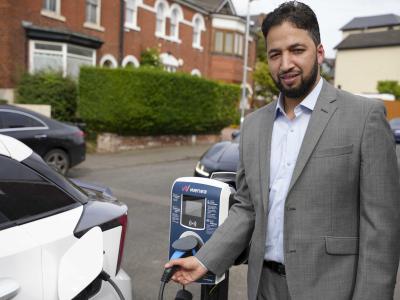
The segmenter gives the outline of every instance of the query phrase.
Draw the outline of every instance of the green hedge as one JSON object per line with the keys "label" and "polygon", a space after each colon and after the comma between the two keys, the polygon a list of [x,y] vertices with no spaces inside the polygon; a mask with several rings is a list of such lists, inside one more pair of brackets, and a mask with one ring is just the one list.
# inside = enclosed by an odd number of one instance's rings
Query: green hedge
{"label": "green hedge", "polygon": [[111,132],[126,135],[151,135],[174,134],[211,133],[219,132],[224,127],[233,123],[238,116],[237,107],[240,91],[238,86],[219,83],[181,73],[174,74],[159,70],[143,68],[135,69],[118,69],[90,68],[86,67],[81,69],[79,81],[79,92],[78,111],[90,130],[98,132]]}
{"label": "green hedge", "polygon": [[41,72],[36,74],[31,74],[27,73],[23,75],[17,87],[17,93],[16,102],[24,104],[46,104],[51,105],[51,113],[53,118],[63,121],[72,121],[76,118],[77,102],[77,84],[72,79],[63,77],[62,74],[53,72]]}

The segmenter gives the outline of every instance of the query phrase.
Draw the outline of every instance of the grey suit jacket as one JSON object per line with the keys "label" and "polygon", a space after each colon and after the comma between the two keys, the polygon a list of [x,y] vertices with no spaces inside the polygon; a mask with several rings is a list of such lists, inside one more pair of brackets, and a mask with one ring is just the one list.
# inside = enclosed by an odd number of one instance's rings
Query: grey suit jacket
{"label": "grey suit jacket", "polygon": [[[365,99],[334,88],[325,81],[310,120],[300,151],[291,181],[285,205],[284,228],[284,254],[289,291],[293,300],[340,300],[344,299],[365,300],[391,300],[393,296],[400,251],[400,188],[394,139],[385,117],[384,105],[379,101]],[[265,251],[268,200],[270,145],[276,105],[276,101],[248,116],[242,126],[240,146],[240,161],[237,177],[237,192],[235,196],[239,203],[232,207],[228,218],[196,256],[209,270],[217,274],[222,274],[232,265],[235,259],[251,241],[248,265],[248,299],[256,300]]]}

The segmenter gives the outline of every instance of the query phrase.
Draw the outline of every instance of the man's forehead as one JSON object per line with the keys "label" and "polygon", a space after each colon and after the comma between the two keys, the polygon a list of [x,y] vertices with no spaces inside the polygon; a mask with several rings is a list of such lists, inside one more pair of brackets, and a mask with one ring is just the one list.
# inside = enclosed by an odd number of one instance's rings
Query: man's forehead
{"label": "man's forehead", "polygon": [[285,48],[294,46],[297,44],[301,45],[305,45],[313,42],[313,41],[309,33],[305,29],[301,29],[288,22],[283,22],[282,24],[273,26],[269,31],[267,36],[266,43],[267,49],[278,47],[285,47]]}

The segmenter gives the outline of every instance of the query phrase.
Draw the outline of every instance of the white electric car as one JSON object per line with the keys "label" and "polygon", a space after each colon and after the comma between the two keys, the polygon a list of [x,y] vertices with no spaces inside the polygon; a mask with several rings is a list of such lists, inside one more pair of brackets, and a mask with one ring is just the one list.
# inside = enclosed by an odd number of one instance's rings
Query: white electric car
{"label": "white electric car", "polygon": [[13,138],[0,134],[0,299],[27,300],[82,299],[123,299],[132,300],[131,278],[121,268],[125,236],[127,228],[127,206],[116,200],[106,189],[82,183],[81,187],[54,171],[36,154],[27,146]]}

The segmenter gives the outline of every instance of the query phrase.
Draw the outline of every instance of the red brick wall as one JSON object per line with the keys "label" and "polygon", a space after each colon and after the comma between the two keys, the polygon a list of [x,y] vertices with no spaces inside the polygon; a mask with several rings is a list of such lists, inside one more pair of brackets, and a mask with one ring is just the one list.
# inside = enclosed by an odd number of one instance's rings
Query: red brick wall
{"label": "red brick wall", "polygon": [[[1,0],[0,5],[0,62],[0,88],[13,88],[19,77],[28,67],[28,42],[25,36],[25,31],[21,24],[22,20],[30,22],[34,25],[68,29],[72,31],[98,37],[105,42],[97,52],[97,63],[104,54],[111,54],[119,61],[119,52],[120,0],[101,0],[101,18],[100,25],[105,28],[104,32],[84,27],[85,19],[85,0],[61,0],[61,15],[67,18],[65,22],[54,19],[41,15],[43,0]],[[124,51],[122,59],[128,55],[134,55],[139,61],[141,52],[148,47],[159,47],[161,52],[169,52],[178,59],[182,59],[184,63],[179,71],[190,72],[194,69],[199,69],[203,77],[223,80],[237,83],[241,82],[243,58],[211,55],[212,41],[212,33],[210,17],[203,15],[205,21],[206,31],[202,32],[201,43],[203,50],[192,48],[192,40],[193,28],[183,23],[179,27],[179,37],[183,43],[176,43],[155,36],[155,26],[156,22],[155,13],[139,7],[137,22],[142,31],[129,30],[124,32]],[[193,17],[197,12],[181,4],[185,21],[191,22]],[[249,63],[253,67],[255,47],[253,42]],[[142,0],[147,5],[153,7],[156,0]],[[169,22],[167,22],[167,33],[169,30]],[[170,5],[175,2],[169,1]]]}

